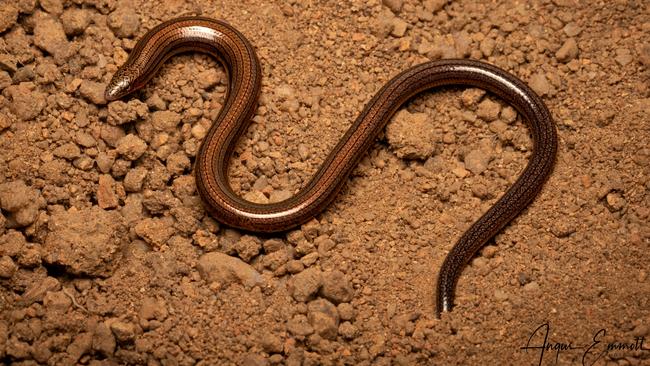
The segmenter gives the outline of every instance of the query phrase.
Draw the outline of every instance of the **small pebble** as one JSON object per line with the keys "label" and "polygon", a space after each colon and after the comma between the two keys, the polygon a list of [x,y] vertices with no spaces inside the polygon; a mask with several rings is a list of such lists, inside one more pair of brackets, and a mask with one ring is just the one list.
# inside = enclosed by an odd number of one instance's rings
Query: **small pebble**
{"label": "small pebble", "polygon": [[477,116],[481,118],[486,121],[493,121],[497,119],[500,112],[501,108],[500,104],[493,101],[489,99],[484,99],[478,106],[477,112]]}
{"label": "small pebble", "polygon": [[312,267],[297,274],[290,279],[289,288],[289,292],[296,301],[305,302],[314,296],[320,288],[322,284],[322,273],[318,268]]}
{"label": "small pebble", "polygon": [[498,247],[494,245],[486,245],[481,251],[482,255],[486,258],[493,258],[497,251],[498,251]]}
{"label": "small pebble", "polygon": [[115,321],[110,324],[110,329],[115,336],[118,341],[123,342],[132,341],[135,337],[136,331],[135,325],[131,323],[127,322],[119,321]]}
{"label": "small pebble", "polygon": [[534,281],[528,283],[523,286],[524,291],[531,292],[535,292],[539,291],[540,287],[538,283]]}
{"label": "small pebble", "polygon": [[577,228],[575,222],[572,220],[561,220],[556,222],[552,224],[551,228],[551,233],[558,238],[565,238],[576,232]]}
{"label": "small pebble", "polygon": [[81,9],[74,7],[70,7],[65,10],[61,16],[62,23],[65,34],[69,36],[77,36],[83,34],[86,29],[90,23],[91,19],[89,11],[85,9]]}
{"label": "small pebble", "polygon": [[517,279],[520,285],[525,285],[531,281],[530,277],[525,273],[524,272],[520,272],[517,276]]}
{"label": "small pebble", "polygon": [[403,37],[405,35],[408,25],[405,21],[397,17],[392,19],[391,23],[392,29],[391,34],[396,37],[399,38]]}
{"label": "small pebble", "polygon": [[97,192],[96,192],[98,205],[103,209],[110,209],[118,207],[119,203],[118,197],[115,191],[115,186],[116,182],[110,175],[104,174],[99,176],[99,182]]}
{"label": "small pebble", "polygon": [[336,307],[328,301],[324,299],[318,299],[310,302],[308,305],[308,320],[316,333],[325,339],[334,340],[338,333],[338,327],[340,319]]}
{"label": "small pebble", "polygon": [[634,57],[629,49],[625,48],[620,48],[616,49],[616,55],[614,58],[617,63],[622,66],[625,66],[631,63],[634,59]]}
{"label": "small pebble", "polygon": [[245,262],[250,262],[253,257],[257,256],[262,248],[262,244],[258,238],[250,235],[243,235],[239,240],[234,246],[235,250],[240,258]]}
{"label": "small pebble", "polygon": [[62,25],[57,18],[42,14],[36,17],[36,23],[34,29],[34,44],[48,53],[59,59],[66,57],[69,51],[69,43]]}
{"label": "small pebble", "polygon": [[80,156],[81,152],[79,147],[73,143],[67,143],[56,148],[53,152],[54,156],[64,158],[68,160],[72,160]]}
{"label": "small pebble", "polygon": [[47,12],[53,15],[60,15],[63,11],[63,4],[61,0],[39,0],[39,5]]}
{"label": "small pebble", "polygon": [[487,93],[483,89],[473,88],[466,88],[461,94],[461,101],[464,107],[472,107],[476,105],[483,97]]}
{"label": "small pebble", "polygon": [[621,210],[625,207],[626,203],[625,199],[620,193],[616,192],[609,192],[606,197],[606,201],[608,209],[612,212],[616,212]]}
{"label": "small pebble", "polygon": [[[134,36],[140,27],[140,20],[136,10],[128,7],[118,7],[118,9],[111,13],[108,18],[108,24],[111,29],[118,38],[126,38]],[[122,5],[128,5],[128,2],[123,2]]]}
{"label": "small pebble", "polygon": [[139,137],[133,134],[128,134],[118,140],[117,145],[117,152],[126,159],[131,161],[136,160],[142,156],[147,149],[147,143]]}
{"label": "small pebble", "polygon": [[351,323],[347,321],[340,323],[338,330],[338,334],[339,334],[344,338],[348,340],[349,340],[353,339],[357,337],[359,333],[359,329],[354,325]]}
{"label": "small pebble", "polygon": [[205,90],[208,90],[219,84],[221,81],[221,74],[217,70],[213,69],[209,69],[204,71],[203,71],[197,75],[198,87]]}
{"label": "small pebble", "polygon": [[482,150],[472,150],[466,155],[464,159],[465,167],[474,174],[478,175],[487,170],[488,165],[492,158],[491,154],[487,153]]}
{"label": "small pebble", "polygon": [[72,302],[69,296],[64,293],[64,291],[51,291],[46,293],[43,299],[43,305],[50,310],[58,313],[63,314],[72,306]]}
{"label": "small pebble", "polygon": [[1,257],[0,258],[0,278],[8,279],[11,278],[17,269],[17,267],[13,260],[9,256],[5,255]]}
{"label": "small pebble", "polygon": [[314,329],[310,324],[307,319],[306,315],[297,314],[291,319],[286,323],[286,328],[288,332],[296,337],[301,337],[303,338],[313,333]]}
{"label": "small pebble", "polygon": [[[112,329],[103,322],[98,324],[94,331],[92,345],[92,349],[106,356],[110,356],[114,353],[116,346],[116,340]],[[119,326],[116,328],[116,332],[122,332]]]}
{"label": "small pebble", "polygon": [[578,56],[579,51],[577,43],[574,38],[568,38],[556,53],[556,58],[561,62],[566,63],[574,59]]}
{"label": "small pebble", "polygon": [[433,124],[427,114],[423,113],[411,113],[405,109],[398,112],[386,128],[386,137],[391,147],[396,153],[398,157],[409,159],[419,159],[423,160],[433,155],[435,148],[435,143],[437,135]]}
{"label": "small pebble", "polygon": [[135,225],[135,233],[143,240],[154,248],[159,248],[165,244],[174,234],[175,229],[173,228],[173,224],[169,220],[157,218],[145,218]]}
{"label": "small pebble", "polygon": [[504,301],[508,299],[509,298],[509,294],[503,290],[499,289],[497,289],[496,291],[495,289],[494,295],[495,299],[499,301]]}
{"label": "small pebble", "polygon": [[104,97],[104,92],[106,88],[106,84],[93,81],[89,80],[83,80],[79,88],[79,93],[85,98],[91,102],[97,105],[103,105],[107,103]]}
{"label": "small pebble", "polygon": [[7,87],[4,92],[10,97],[11,103],[9,106],[14,115],[20,120],[26,121],[31,120],[38,116],[44,108],[46,104],[46,95],[38,91],[34,90],[34,84],[30,82],[25,82],[17,85],[12,85]]}
{"label": "small pebble", "polygon": [[305,267],[302,261],[298,260],[291,260],[286,263],[286,268],[287,272],[294,274],[299,273],[303,271]]}
{"label": "small pebble", "polygon": [[582,30],[581,28],[577,23],[573,22],[569,22],[564,26],[563,30],[566,35],[570,37],[574,37],[578,36],[581,32]]}
{"label": "small pebble", "polygon": [[350,302],[353,298],[354,294],[354,290],[351,284],[343,273],[337,270],[329,272],[324,272],[322,276],[322,281],[321,295],[336,304]]}
{"label": "small pebble", "polygon": [[530,87],[535,91],[535,93],[541,96],[548,95],[550,92],[552,87],[545,75],[541,73],[536,73],[531,76],[529,83]]}
{"label": "small pebble", "polygon": [[333,241],[329,236],[325,235],[322,235],[314,239],[314,245],[318,248],[318,252],[320,256],[324,256],[325,255],[336,246],[336,242]]}
{"label": "small pebble", "polygon": [[356,315],[356,313],[353,306],[349,303],[339,303],[337,307],[338,312],[340,316],[341,320],[349,321],[354,319]]}
{"label": "small pebble", "polygon": [[92,147],[96,146],[97,142],[95,138],[91,135],[88,133],[81,131],[79,131],[75,136],[75,142],[80,145],[86,148]]}
{"label": "small pebble", "polygon": [[264,249],[265,253],[271,253],[282,249],[286,246],[285,245],[283,241],[279,239],[269,239],[265,241],[264,241],[262,245]]}
{"label": "small pebble", "polygon": [[0,34],[11,28],[16,23],[19,13],[19,9],[13,4],[7,1],[0,9]]}
{"label": "small pebble", "polygon": [[397,13],[401,11],[403,4],[403,0],[382,0],[382,3],[389,8],[392,12]]}
{"label": "small pebble", "polygon": [[210,252],[201,256],[198,261],[197,268],[201,276],[206,282],[210,283],[214,282],[222,286],[226,286],[232,283],[240,283],[245,286],[250,287],[256,286],[262,282],[261,275],[251,266],[240,259],[220,252]]}
{"label": "small pebble", "polygon": [[300,260],[304,265],[306,267],[308,267],[312,265],[317,261],[319,257],[319,253],[317,252],[312,252],[302,257]]}
{"label": "small pebble", "polygon": [[151,114],[151,118],[152,124],[155,129],[159,131],[174,131],[181,120],[181,115],[175,112],[169,111],[156,111]]}
{"label": "small pebble", "polygon": [[260,343],[265,352],[270,353],[282,353],[284,346],[282,339],[278,336],[272,333],[264,332],[260,339]]}

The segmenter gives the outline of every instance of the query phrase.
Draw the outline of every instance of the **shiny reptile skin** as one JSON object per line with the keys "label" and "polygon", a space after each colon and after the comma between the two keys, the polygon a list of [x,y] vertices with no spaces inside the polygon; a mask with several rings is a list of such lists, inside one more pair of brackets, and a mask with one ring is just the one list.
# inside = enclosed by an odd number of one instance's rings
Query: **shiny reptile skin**
{"label": "shiny reptile skin", "polygon": [[226,225],[255,232],[272,232],[285,231],[309,220],[326,208],[333,199],[351,172],[399,107],[416,94],[442,85],[460,85],[482,88],[499,96],[516,108],[529,127],[533,142],[533,151],[528,164],[519,178],[492,207],[467,230],[448,254],[441,268],[437,284],[436,315],[451,310],[456,282],[463,268],[482,246],[525,208],[539,192],[553,167],[557,146],[556,130],[548,110],[540,98],[518,78],[494,66],[473,60],[449,59],[424,63],[404,71],[387,82],[365,107],[357,119],[329,154],[311,181],[294,196],[284,201],[270,204],[256,204],[244,200],[231,190],[227,176],[228,164],[234,147],[255,112],[260,91],[261,75],[259,62],[251,44],[241,33],[225,22],[202,17],[183,17],[162,23],[147,33],[136,45],[125,64],[118,69],[104,93],[107,100],[114,100],[141,88],[149,81],[167,59],[175,54],[186,51],[200,51],[214,56],[224,65],[229,77],[229,86],[224,106],[208,132],[197,155],[194,169],[198,191],[211,214]]}

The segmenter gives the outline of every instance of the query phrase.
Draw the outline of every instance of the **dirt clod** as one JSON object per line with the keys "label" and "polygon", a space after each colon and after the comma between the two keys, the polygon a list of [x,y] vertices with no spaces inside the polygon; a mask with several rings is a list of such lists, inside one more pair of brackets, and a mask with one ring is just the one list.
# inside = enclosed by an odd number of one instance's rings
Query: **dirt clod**
{"label": "dirt clod", "polygon": [[56,212],[51,218],[48,224],[49,233],[44,241],[44,261],[50,264],[62,266],[74,274],[96,276],[110,276],[119,262],[120,250],[126,239],[126,227],[123,219],[116,211],[105,211],[97,206],[79,211],[73,210]]}

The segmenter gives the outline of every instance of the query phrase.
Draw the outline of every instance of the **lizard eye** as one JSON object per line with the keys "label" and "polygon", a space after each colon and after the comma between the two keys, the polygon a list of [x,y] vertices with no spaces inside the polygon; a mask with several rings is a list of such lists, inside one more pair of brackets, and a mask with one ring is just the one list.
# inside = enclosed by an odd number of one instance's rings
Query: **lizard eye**
{"label": "lizard eye", "polygon": [[118,72],[113,77],[107,87],[105,91],[105,99],[108,101],[112,101],[120,98],[127,94],[131,91],[131,80],[129,77]]}

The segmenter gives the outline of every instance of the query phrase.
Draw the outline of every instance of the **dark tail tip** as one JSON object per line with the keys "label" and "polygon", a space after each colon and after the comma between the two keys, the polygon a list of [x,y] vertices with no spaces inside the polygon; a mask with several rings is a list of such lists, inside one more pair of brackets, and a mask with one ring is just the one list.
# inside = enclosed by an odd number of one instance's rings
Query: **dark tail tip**
{"label": "dark tail tip", "polygon": [[441,315],[441,313],[446,312],[450,312],[452,309],[453,305],[453,301],[451,297],[443,295],[438,295],[437,297],[435,315],[437,319],[440,319]]}

